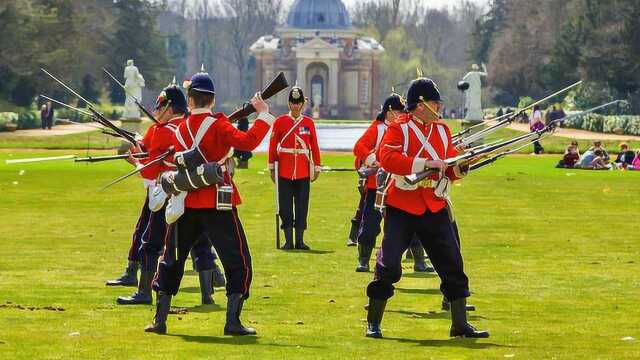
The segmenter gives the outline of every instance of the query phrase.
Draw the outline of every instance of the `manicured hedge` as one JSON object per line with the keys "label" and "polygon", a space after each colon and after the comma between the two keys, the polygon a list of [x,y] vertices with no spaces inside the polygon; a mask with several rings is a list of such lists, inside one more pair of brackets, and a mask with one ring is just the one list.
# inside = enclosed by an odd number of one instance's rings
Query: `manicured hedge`
{"label": "manicured hedge", "polygon": [[564,127],[586,130],[595,132],[614,133],[621,133],[627,135],[640,135],[640,116],[624,115],[611,115],[587,114],[585,115],[569,119],[565,122]]}

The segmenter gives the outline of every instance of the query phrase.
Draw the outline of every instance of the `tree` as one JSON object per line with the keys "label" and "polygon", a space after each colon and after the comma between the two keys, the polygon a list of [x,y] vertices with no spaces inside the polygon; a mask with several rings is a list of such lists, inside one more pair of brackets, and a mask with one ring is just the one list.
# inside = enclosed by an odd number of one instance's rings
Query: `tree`
{"label": "tree", "polygon": [[[147,1],[137,0],[116,0],[114,3],[115,21],[113,25],[114,29],[113,34],[109,36],[104,52],[109,55],[109,68],[119,73],[128,59],[134,59],[136,64],[143,73],[148,87],[160,87],[169,82],[171,76],[169,60],[167,56],[165,41],[156,30],[156,18],[159,8]],[[110,99],[114,102],[124,102],[124,93],[115,85],[111,85]]]}
{"label": "tree", "polygon": [[250,55],[249,48],[261,35],[273,33],[278,23],[282,8],[282,0],[220,0],[227,16],[224,23],[224,29],[222,42],[223,50],[216,53],[235,67],[240,77],[240,95],[243,99],[250,95],[250,75],[248,69]]}

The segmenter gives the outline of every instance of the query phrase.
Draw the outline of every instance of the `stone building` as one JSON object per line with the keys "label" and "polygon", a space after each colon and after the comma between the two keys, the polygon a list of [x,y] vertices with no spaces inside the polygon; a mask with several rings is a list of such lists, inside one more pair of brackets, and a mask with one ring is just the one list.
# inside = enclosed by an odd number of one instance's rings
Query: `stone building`
{"label": "stone building", "polygon": [[[276,30],[276,35],[264,35],[252,45],[250,49],[255,58],[257,88],[261,88],[280,71],[284,72],[291,85],[296,83],[303,88],[311,106],[324,118],[370,119],[378,112],[380,104],[380,56],[385,50],[374,38],[359,35],[356,29],[352,26],[347,9],[341,0],[296,0],[291,8],[285,25]],[[283,91],[272,103],[275,111],[286,112],[287,98]]]}

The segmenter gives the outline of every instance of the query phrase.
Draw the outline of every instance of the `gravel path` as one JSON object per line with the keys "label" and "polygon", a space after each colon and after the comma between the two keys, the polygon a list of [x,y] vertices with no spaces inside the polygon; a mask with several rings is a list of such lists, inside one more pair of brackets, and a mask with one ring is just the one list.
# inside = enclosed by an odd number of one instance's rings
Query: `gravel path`
{"label": "gravel path", "polygon": [[[600,133],[568,128],[558,128],[553,136],[568,137],[566,138],[589,140],[612,140],[627,141],[631,140],[640,141],[640,136],[626,135],[621,135],[606,133]],[[513,123],[507,128],[515,130],[529,132],[529,125],[522,123]],[[489,125],[495,124],[494,120],[485,122]]]}
{"label": "gravel path", "polygon": [[[30,137],[53,136],[57,136],[81,133],[98,130],[93,126],[101,126],[97,123],[89,123],[80,125],[79,124],[55,125],[51,130],[35,129],[24,130],[20,130],[13,132],[0,132],[0,137],[5,136],[19,136]],[[115,122],[118,126],[119,126],[119,122]]]}

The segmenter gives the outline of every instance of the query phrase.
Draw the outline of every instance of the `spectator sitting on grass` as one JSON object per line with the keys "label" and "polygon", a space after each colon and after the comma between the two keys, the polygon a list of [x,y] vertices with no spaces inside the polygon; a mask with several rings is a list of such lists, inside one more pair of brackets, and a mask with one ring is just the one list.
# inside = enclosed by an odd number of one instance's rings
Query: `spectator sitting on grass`
{"label": "spectator sitting on grass", "polygon": [[583,153],[575,167],[580,168],[589,169],[591,166],[592,161],[594,160],[596,156],[594,150],[590,149]]}
{"label": "spectator sitting on grass", "polygon": [[602,146],[602,142],[597,140],[593,142],[593,145],[590,150],[594,151],[595,152],[597,150],[602,150],[604,160],[606,160],[607,164],[610,160],[610,158],[608,152]]}
{"label": "spectator sitting on grass", "polygon": [[571,143],[571,146],[574,146],[577,154],[579,155],[577,156],[580,156],[579,145],[577,141],[575,140],[574,139]]}
{"label": "spectator sitting on grass", "polygon": [[559,161],[559,162],[556,167],[557,168],[573,168],[576,164],[578,161],[580,157],[577,151],[577,147],[573,145],[569,145],[566,150],[563,159]]}
{"label": "spectator sitting on grass", "polygon": [[598,149],[593,152],[595,156],[590,165],[590,167],[594,170],[602,170],[611,169],[611,166],[608,161],[605,157],[605,153],[602,149]]}
{"label": "spectator sitting on grass", "polygon": [[640,150],[639,148],[636,152],[636,155],[631,165],[627,167],[627,170],[633,170],[640,171]]}
{"label": "spectator sitting on grass", "polygon": [[625,168],[630,165],[631,165],[634,160],[636,156],[635,152],[629,149],[628,144],[624,143],[620,143],[620,151],[618,154],[614,164],[618,168]]}

